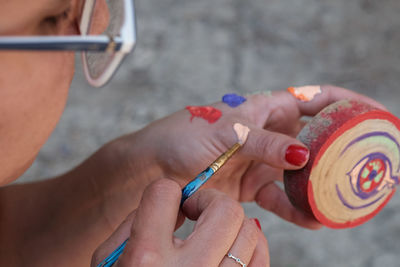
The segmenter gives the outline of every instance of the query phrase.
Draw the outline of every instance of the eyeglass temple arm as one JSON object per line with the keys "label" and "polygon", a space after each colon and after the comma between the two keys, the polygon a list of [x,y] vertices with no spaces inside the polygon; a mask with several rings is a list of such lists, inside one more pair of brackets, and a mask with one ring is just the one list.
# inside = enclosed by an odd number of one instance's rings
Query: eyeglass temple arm
{"label": "eyeglass temple arm", "polygon": [[120,37],[111,38],[107,36],[45,36],[41,37],[0,37],[0,50],[59,50],[82,51],[108,51],[111,47],[113,51],[119,51],[122,45],[122,41]]}

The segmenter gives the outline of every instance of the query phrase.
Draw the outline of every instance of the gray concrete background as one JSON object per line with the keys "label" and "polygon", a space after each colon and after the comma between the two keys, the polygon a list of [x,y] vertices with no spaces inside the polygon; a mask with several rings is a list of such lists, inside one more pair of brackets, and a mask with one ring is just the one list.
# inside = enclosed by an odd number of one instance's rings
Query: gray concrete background
{"label": "gray concrete background", "polygon": [[[32,180],[38,177],[49,177],[64,172],[77,164],[109,140],[138,129],[150,122],[188,105],[199,105],[217,100],[227,92],[245,93],[263,90],[278,90],[293,85],[331,83],[364,93],[384,103],[394,113],[400,117],[400,52],[400,2],[396,0],[246,0],[136,0],[139,40],[135,54],[128,58],[110,84],[102,89],[91,88],[86,83],[79,65],[70,93],[70,98],[64,114],[54,133],[42,150],[32,168],[24,175],[23,180]],[[272,266],[366,266],[400,266],[400,197],[396,194],[393,199],[381,213],[371,221],[355,229],[308,231],[285,222],[251,204],[245,204],[247,216],[259,218],[264,232],[269,240]],[[191,226],[186,224],[179,234],[185,235]]]}

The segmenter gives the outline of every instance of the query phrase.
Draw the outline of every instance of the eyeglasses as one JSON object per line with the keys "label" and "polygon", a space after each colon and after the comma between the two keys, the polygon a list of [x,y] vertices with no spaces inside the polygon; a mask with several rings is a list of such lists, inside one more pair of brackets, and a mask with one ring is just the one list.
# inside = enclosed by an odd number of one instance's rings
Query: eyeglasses
{"label": "eyeglasses", "polygon": [[122,61],[128,53],[132,51],[136,43],[136,28],[134,4],[133,0],[86,0],[78,17],[80,18],[79,27],[81,35],[73,36],[44,36],[36,37],[20,36],[16,37],[12,36],[0,36],[0,50],[65,50],[82,51],[82,58],[84,73],[90,85],[97,87],[102,86],[109,81]]}

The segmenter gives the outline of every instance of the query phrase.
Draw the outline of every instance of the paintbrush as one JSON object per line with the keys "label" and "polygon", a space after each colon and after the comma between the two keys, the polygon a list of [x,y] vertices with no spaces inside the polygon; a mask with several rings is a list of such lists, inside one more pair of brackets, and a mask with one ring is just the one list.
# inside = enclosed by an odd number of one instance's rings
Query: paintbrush
{"label": "paintbrush", "polygon": [[224,153],[221,155],[202,172],[198,175],[182,189],[181,207],[183,205],[184,201],[192,195],[224,165],[238,150],[246,141],[249,132],[249,128],[239,123],[235,123],[233,127],[235,132],[237,136],[238,141]]}
{"label": "paintbrush", "polygon": [[[249,133],[249,128],[239,123],[235,123],[233,127],[237,137],[237,142],[224,153],[221,155],[203,171],[198,175],[182,189],[182,196],[180,204],[181,208],[186,199],[187,199],[192,195],[208,180],[232,157],[246,141]],[[122,253],[128,240],[127,239],[115,250],[106,258],[102,262],[97,265],[97,267],[107,267],[111,266],[116,262],[118,258]]]}

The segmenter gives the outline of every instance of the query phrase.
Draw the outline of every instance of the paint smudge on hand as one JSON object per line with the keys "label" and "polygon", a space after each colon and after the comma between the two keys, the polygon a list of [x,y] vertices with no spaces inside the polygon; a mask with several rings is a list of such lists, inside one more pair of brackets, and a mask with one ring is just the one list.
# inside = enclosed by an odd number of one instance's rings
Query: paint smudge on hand
{"label": "paint smudge on hand", "polygon": [[240,105],[241,104],[246,101],[246,98],[242,96],[240,96],[236,94],[232,93],[233,94],[225,94],[222,98],[222,102],[226,103],[227,104],[231,107],[236,107]]}
{"label": "paint smudge on hand", "polygon": [[306,102],[308,102],[314,99],[314,97],[322,92],[321,89],[322,88],[318,85],[314,86],[310,86],[294,87],[289,87],[287,90],[295,97],[299,100]]}
{"label": "paint smudge on hand", "polygon": [[204,119],[210,123],[215,123],[222,116],[222,112],[218,109],[215,108],[211,106],[187,106],[186,109],[190,112],[192,116],[189,121],[192,121],[194,117],[199,117]]}
{"label": "paint smudge on hand", "polygon": [[250,129],[246,126],[243,125],[239,123],[235,123],[233,126],[233,128],[236,134],[238,141],[239,144],[242,145],[246,142],[248,135],[250,131]]}

